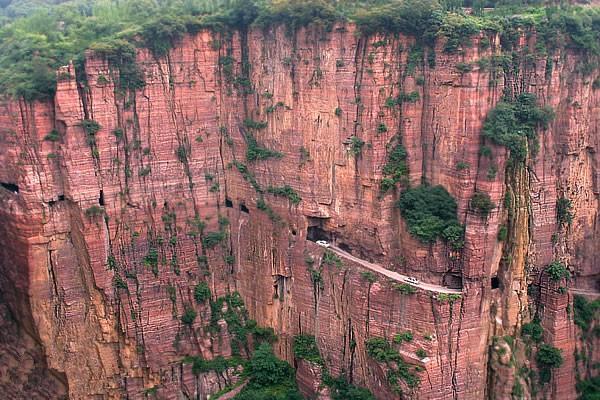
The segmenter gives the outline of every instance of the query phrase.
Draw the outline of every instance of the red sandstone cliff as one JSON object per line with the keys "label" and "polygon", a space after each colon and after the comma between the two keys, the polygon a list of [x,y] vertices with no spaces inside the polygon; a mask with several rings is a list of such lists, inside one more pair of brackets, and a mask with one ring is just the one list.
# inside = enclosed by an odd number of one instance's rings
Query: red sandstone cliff
{"label": "red sandstone cliff", "polygon": [[[518,335],[522,323],[531,319],[526,286],[539,283],[545,341],[563,350],[565,362],[539,394],[554,399],[575,399],[575,350],[579,333],[567,309],[573,293],[560,293],[552,282],[539,278],[541,268],[554,259],[566,260],[575,276],[568,287],[596,290],[600,249],[598,132],[599,92],[592,88],[593,79],[577,73],[578,56],[564,52],[556,56],[549,74],[544,59],[525,66],[507,83],[503,74],[478,68],[475,61],[492,55],[496,48],[480,50],[476,41],[460,55],[448,55],[437,48],[435,68],[424,63],[408,74],[409,37],[389,38],[383,46],[373,44],[383,38],[358,39],[352,26],[339,26],[330,34],[307,28],[288,38],[281,29],[275,32],[251,31],[248,36],[216,37],[206,31],[185,39],[160,60],[141,50],[137,59],[146,76],[145,89],[123,95],[113,84],[114,69],[90,53],[85,67],[90,91],[78,89],[73,68],[68,66],[69,79],[60,80],[55,100],[47,103],[3,102],[0,114],[0,182],[18,185],[18,194],[0,188],[0,279],[4,300],[39,346],[36,355],[58,379],[47,390],[68,392],[71,399],[138,397],[155,386],[162,398],[208,395],[228,384],[219,376],[195,375],[181,361],[185,355],[230,356],[231,348],[226,325],[217,333],[209,331],[210,308],[193,302],[193,286],[207,281],[215,296],[239,290],[252,317],[278,334],[278,355],[293,362],[292,337],[299,333],[314,334],[330,374],[344,374],[382,398],[396,398],[386,381],[385,368],[366,355],[365,339],[410,330],[416,339],[400,349],[405,362],[422,367],[420,387],[405,391],[405,396],[422,399],[454,399],[508,398],[520,365],[533,367],[519,343],[505,351],[514,352],[514,364],[495,355],[492,336]],[[399,133],[408,154],[411,183],[442,184],[458,200],[460,221],[466,224],[466,247],[458,258],[440,243],[426,247],[410,236],[394,204],[398,193],[379,194],[387,144]],[[493,179],[486,176],[490,161],[479,156],[482,123],[508,84],[533,93],[555,110],[556,120],[540,137],[540,150],[528,169],[505,177],[506,150],[492,146],[498,173]],[[404,295],[383,275],[367,284],[363,266],[344,260],[344,267],[323,266],[322,285],[315,285],[305,259],[311,255],[318,267],[322,250],[306,239],[309,226],[319,226],[361,257],[437,285],[462,278],[463,294],[458,301],[440,301],[428,291]],[[285,198],[263,195],[275,218],[257,207],[258,193],[234,164],[244,162],[261,187],[290,185],[303,199],[296,207]],[[243,122],[247,118],[267,122],[267,128],[251,132],[262,146],[281,152],[284,157],[252,162],[244,160],[249,133]],[[205,222],[205,233],[220,230],[219,215],[230,219],[225,242],[207,249],[193,233],[195,215]],[[516,205],[511,249],[504,249],[496,236],[508,213],[502,204],[508,187]],[[468,201],[476,189],[488,192],[497,206],[486,221],[468,211]],[[572,199],[575,219],[567,229],[557,227],[555,206],[559,195]],[[392,109],[383,106],[387,97],[417,90],[420,100]],[[247,95],[234,78],[242,73],[243,59],[248,61],[253,92]],[[310,393],[316,374],[304,365],[297,369],[302,390]],[[102,126],[91,144],[79,123],[87,118]],[[192,328],[185,327],[179,318],[188,304],[199,312]],[[359,157],[348,153],[348,138],[355,134],[366,143]],[[145,260],[153,248],[158,249],[157,271]],[[471,72],[460,73],[455,66],[460,62],[476,65]],[[54,128],[61,134],[58,143],[43,139]],[[423,362],[414,353],[423,347],[429,355]],[[222,65],[227,55],[233,62],[231,72]],[[457,162],[469,163],[469,169],[457,170]],[[499,288],[492,288],[492,278],[498,277]],[[381,122],[389,129],[377,132]]]}

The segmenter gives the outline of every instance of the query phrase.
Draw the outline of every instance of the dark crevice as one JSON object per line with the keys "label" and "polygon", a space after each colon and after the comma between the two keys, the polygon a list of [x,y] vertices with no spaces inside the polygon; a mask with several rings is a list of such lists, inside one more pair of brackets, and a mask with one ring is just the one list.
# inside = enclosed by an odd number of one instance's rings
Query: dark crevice
{"label": "dark crevice", "polygon": [[0,182],[0,186],[1,186],[5,189],[17,194],[19,193],[19,189],[18,185],[11,183],[4,182]]}

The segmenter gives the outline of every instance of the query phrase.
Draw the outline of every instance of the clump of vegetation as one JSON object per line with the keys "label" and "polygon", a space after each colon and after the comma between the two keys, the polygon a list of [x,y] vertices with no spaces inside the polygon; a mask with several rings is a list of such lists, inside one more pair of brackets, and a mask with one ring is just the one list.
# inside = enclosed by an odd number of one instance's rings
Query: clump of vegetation
{"label": "clump of vegetation", "polygon": [[272,399],[270,400],[301,400],[302,398],[296,387],[294,369],[286,362],[277,358],[273,353],[272,347],[267,343],[263,343],[258,346],[248,364],[246,372],[249,377],[249,382],[239,394],[235,398],[239,400]]}
{"label": "clump of vegetation", "polygon": [[434,243],[439,237],[448,242],[453,248],[458,249],[464,247],[463,236],[463,228],[459,223],[457,217],[457,205],[455,199],[440,185],[436,186],[420,185],[420,186],[406,190],[402,193],[397,203],[399,209],[408,226],[410,233],[424,243]]}
{"label": "clump of vegetation", "polygon": [[53,129],[44,137],[44,140],[54,142],[58,141],[60,138],[59,132],[57,130]]}
{"label": "clump of vegetation", "polygon": [[413,334],[409,331],[407,331],[396,334],[393,339],[393,343],[400,344],[404,342],[412,342],[413,338]]}
{"label": "clump of vegetation", "polygon": [[598,400],[598,393],[600,393],[600,376],[593,376],[588,379],[577,382],[576,387],[577,391],[579,394],[578,400]]}
{"label": "clump of vegetation", "polygon": [[551,378],[551,371],[561,366],[563,362],[563,358],[560,350],[550,345],[546,344],[541,344],[538,348],[536,355],[536,362],[539,369],[539,379],[542,384],[549,382]]}
{"label": "clump of vegetation", "polygon": [[362,271],[360,274],[362,278],[371,284],[377,281],[377,277],[373,272],[369,271]]}
{"label": "clump of vegetation", "polygon": [[402,144],[399,143],[394,146],[392,151],[388,155],[388,159],[382,171],[384,176],[380,185],[381,192],[384,193],[395,187],[398,182],[407,183],[409,170],[406,160],[407,154],[406,150]]}
{"label": "clump of vegetation", "polygon": [[394,287],[397,290],[401,293],[407,295],[413,294],[417,292],[417,288],[409,284],[403,283],[401,284],[395,284]]}
{"label": "clump of vegetation", "polygon": [[196,318],[197,314],[195,310],[190,306],[186,306],[185,309],[184,314],[183,314],[181,319],[182,323],[183,323],[188,326],[192,326],[192,325]]}
{"label": "clump of vegetation", "polygon": [[292,204],[296,205],[300,203],[302,199],[295,190],[288,185],[283,185],[285,186],[279,187],[270,186],[267,188],[267,192],[276,195],[274,196],[287,197]]}
{"label": "clump of vegetation", "polygon": [[[408,387],[417,387],[420,383],[419,377],[415,374],[416,368],[411,370],[409,365],[404,362],[397,350],[393,348],[391,344],[386,339],[378,337],[374,337],[366,341],[367,354],[376,361],[384,363],[389,367],[386,376],[389,384],[396,393],[401,393],[401,389],[399,385],[399,380],[402,380]],[[419,350],[424,352],[423,348]]]}
{"label": "clump of vegetation", "polygon": [[216,232],[209,232],[202,238],[202,242],[203,246],[207,249],[211,249],[215,247],[217,244],[221,243],[225,239],[227,235],[224,231],[218,231]]}
{"label": "clump of vegetation", "polygon": [[342,376],[335,378],[332,377],[325,371],[323,375],[323,383],[329,387],[332,400],[375,400],[375,398],[368,389],[356,386],[349,383],[346,377]]}
{"label": "clump of vegetation", "polygon": [[365,142],[357,136],[354,135],[350,137],[350,146],[349,151],[352,155],[356,157],[360,155],[362,151],[363,145],[364,147]]}
{"label": "clump of vegetation", "polygon": [[528,337],[532,340],[537,343],[541,342],[543,337],[543,329],[538,319],[534,319],[533,321],[525,324],[523,324],[521,331],[521,335]]}
{"label": "clump of vegetation", "polygon": [[558,223],[562,225],[566,224],[570,225],[573,219],[573,214],[571,210],[573,205],[569,199],[564,197],[557,198],[556,210]]}
{"label": "clump of vegetation", "polygon": [[279,158],[283,157],[283,154],[277,151],[269,149],[265,147],[259,145],[253,135],[249,134],[247,136],[247,144],[246,159],[249,161],[263,160],[271,158]]}
{"label": "clump of vegetation", "polygon": [[322,263],[329,265],[333,265],[339,267],[343,266],[342,265],[342,261],[338,255],[333,252],[329,250],[325,250],[324,255],[323,253]]}
{"label": "clump of vegetation", "polygon": [[511,158],[517,162],[522,162],[526,159],[527,153],[527,140],[537,143],[536,129],[541,128],[546,129],[554,116],[553,110],[548,107],[538,107],[536,96],[530,93],[523,93],[512,99],[506,99],[498,103],[494,109],[489,113],[484,123],[483,130],[483,135],[494,143],[507,147],[510,151]]}
{"label": "clump of vegetation", "polygon": [[476,191],[472,196],[469,203],[471,210],[475,212],[485,218],[488,216],[491,211],[495,208],[495,204],[491,200],[490,196],[486,193],[478,191]]}
{"label": "clump of vegetation", "polygon": [[96,205],[93,205],[85,210],[85,213],[87,217],[91,218],[105,214],[104,213],[104,209]]}
{"label": "clump of vegetation", "polygon": [[194,298],[197,304],[203,303],[210,299],[211,295],[211,292],[209,287],[207,283],[205,282],[201,282],[194,287]]}
{"label": "clump of vegetation", "polygon": [[561,262],[557,261],[554,261],[548,265],[545,270],[548,275],[549,275],[550,279],[556,282],[560,281],[564,278],[569,279],[570,277],[570,273],[565,265]]}
{"label": "clump of vegetation", "polygon": [[294,354],[296,358],[303,359],[323,366],[323,360],[320,355],[318,347],[314,336],[310,335],[299,335],[294,337],[293,348]]}
{"label": "clump of vegetation", "polygon": [[[597,323],[600,313],[600,299],[589,301],[583,296],[579,295],[575,295],[573,304],[574,308],[574,323],[579,326],[584,333],[588,333],[595,322]],[[599,335],[600,331],[598,331]]]}

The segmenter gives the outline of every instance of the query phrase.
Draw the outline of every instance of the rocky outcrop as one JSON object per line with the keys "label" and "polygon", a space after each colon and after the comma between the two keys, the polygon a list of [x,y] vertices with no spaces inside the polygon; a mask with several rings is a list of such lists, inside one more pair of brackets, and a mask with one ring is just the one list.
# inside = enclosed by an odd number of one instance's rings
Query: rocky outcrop
{"label": "rocky outcrop", "polygon": [[[206,281],[214,298],[236,290],[241,294],[251,317],[278,333],[277,353],[293,361],[292,336],[301,333],[314,335],[329,372],[371,389],[379,399],[400,397],[388,383],[386,367],[368,356],[364,342],[373,336],[391,339],[397,332],[411,331],[415,340],[397,347],[405,362],[419,369],[419,388],[402,387],[405,397],[479,399],[493,391],[489,384],[510,385],[517,370],[487,354],[495,336],[519,336],[520,325],[531,318],[527,285],[540,286],[541,319],[545,341],[563,350],[564,363],[541,392],[553,399],[575,398],[574,346],[578,331],[566,309],[573,296],[554,287],[540,271],[553,259],[565,260],[575,276],[568,286],[597,290],[598,216],[598,90],[593,90],[593,79],[577,73],[577,55],[566,52],[555,55],[551,71],[543,58],[520,69],[515,79],[477,63],[498,51],[498,38],[484,51],[477,38],[459,54],[428,50],[414,63],[415,41],[405,36],[358,38],[352,25],[338,26],[331,32],[305,28],[290,37],[281,29],[219,36],[205,31],[184,38],[162,59],[140,49],[137,64],[145,72],[146,86],[135,92],[123,92],[114,83],[118,69],[90,53],[85,66],[87,89],[77,84],[73,66],[64,67],[54,101],[46,103],[3,102],[0,114],[0,180],[7,189],[0,189],[1,244],[0,286],[7,305],[43,350],[46,364],[72,398],[139,398],[149,390],[169,399],[192,393],[211,394],[224,386],[203,384],[182,361],[184,355],[232,356],[232,345],[226,324],[214,329],[209,305],[194,300],[194,286]],[[398,192],[380,193],[380,183],[390,144],[399,140],[407,147],[410,184],[441,184],[458,200],[459,220],[466,225],[465,249],[458,254],[441,243],[426,247],[411,236],[394,205]],[[556,119],[540,137],[540,150],[527,169],[507,175],[505,148],[492,145],[493,158],[480,156],[482,124],[506,86],[514,84],[554,108]],[[321,234],[360,257],[436,285],[462,281],[462,298],[449,300],[427,291],[404,295],[388,278],[364,275],[364,267],[344,259],[341,266],[321,264],[323,250],[306,238]],[[497,206],[486,220],[469,210],[468,202],[475,190],[487,192]],[[556,198],[569,197],[575,217],[570,226],[557,226]],[[288,185],[303,199],[299,204],[269,193],[267,188]],[[264,160],[246,160],[246,150],[257,145],[280,153]],[[507,223],[511,211],[510,247],[497,240],[499,228]],[[386,99],[417,92],[399,106],[386,106]],[[191,327],[180,320],[188,307],[198,312]],[[353,135],[365,143],[358,153],[349,152]],[[509,211],[504,200],[509,190],[518,208]],[[44,139],[53,128],[58,132],[58,141]],[[469,71],[456,69],[459,62],[473,66]],[[96,132],[84,121],[95,121],[101,128]],[[423,360],[415,355],[421,347],[428,355]],[[304,374],[303,387],[312,387]]]}

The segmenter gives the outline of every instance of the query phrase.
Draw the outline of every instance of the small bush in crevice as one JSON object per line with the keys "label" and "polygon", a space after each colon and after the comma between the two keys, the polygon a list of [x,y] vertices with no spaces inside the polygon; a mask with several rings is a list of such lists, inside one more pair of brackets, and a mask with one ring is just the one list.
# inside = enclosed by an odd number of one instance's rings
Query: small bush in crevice
{"label": "small bush in crevice", "polygon": [[481,216],[485,218],[488,216],[491,211],[495,208],[495,204],[491,201],[490,197],[487,193],[476,191],[472,196],[469,203],[470,209]]}

